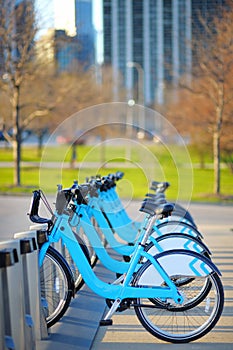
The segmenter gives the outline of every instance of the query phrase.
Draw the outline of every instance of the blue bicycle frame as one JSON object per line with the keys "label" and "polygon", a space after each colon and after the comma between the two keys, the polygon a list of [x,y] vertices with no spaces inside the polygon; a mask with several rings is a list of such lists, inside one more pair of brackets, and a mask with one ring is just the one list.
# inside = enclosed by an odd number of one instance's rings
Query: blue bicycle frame
{"label": "blue bicycle frame", "polygon": [[[130,245],[124,245],[118,241],[114,236],[112,229],[111,229],[107,220],[100,207],[98,198],[92,196],[89,200],[86,210],[90,218],[93,217],[95,218],[100,228],[111,248],[115,250],[118,253],[122,255],[128,255],[128,256],[132,254],[134,250],[134,245],[128,246]],[[155,224],[153,227],[153,234],[149,236],[149,241],[152,241],[159,252],[163,251],[160,244],[156,241],[156,237],[163,236]],[[191,248],[197,252],[207,251],[209,255],[211,254],[207,247],[201,242],[197,242],[195,246]],[[147,225],[148,220],[148,216],[146,216],[140,226],[137,239],[138,239],[141,233]],[[187,235],[183,234],[186,241],[182,248],[189,249],[191,241],[195,239],[192,237],[189,238]],[[124,232],[126,226],[119,226],[118,224],[118,228]],[[82,218],[79,223],[82,224]],[[88,236],[88,239],[91,240],[91,237]]]}
{"label": "blue bicycle frame", "polygon": [[[130,261],[127,265],[128,269],[125,270],[124,279],[122,284],[109,284],[102,281],[96,276],[91,267],[73,233],[69,223],[69,215],[65,213],[57,216],[51,230],[48,235],[49,241],[44,243],[40,249],[39,258],[39,264],[42,266],[46,252],[51,242],[57,242],[61,239],[66,246],[72,258],[79,270],[86,284],[97,294],[105,298],[117,299],[119,304],[124,298],[172,298],[177,304],[182,303],[183,299],[176,287],[169,277],[166,268],[170,269],[181,264],[186,276],[206,276],[214,271],[220,273],[213,263],[207,259],[194,252],[181,250],[176,250],[172,252],[164,252],[154,257],[144,250],[145,244],[148,239],[149,232],[153,225],[153,217],[151,221],[146,233],[140,242],[138,242],[135,250]],[[145,259],[150,261],[158,275],[159,284],[156,286],[143,286],[140,288],[134,288],[131,284],[133,280],[133,276],[137,269],[141,258]],[[166,259],[171,256],[174,258],[174,264],[166,263]],[[165,281],[167,287],[159,287],[161,280]]]}
{"label": "blue bicycle frame", "polygon": [[[77,232],[81,226],[82,227],[91,245],[95,251],[98,257],[107,269],[117,273],[122,274],[128,270],[129,266],[129,262],[119,261],[112,258],[107,252],[89,217],[89,210],[93,211],[93,201],[91,206],[86,204],[78,204],[74,197],[72,204],[72,211],[70,211],[69,224],[72,227],[76,227]],[[192,241],[184,235],[181,235],[184,237],[174,237],[171,235],[165,238],[171,242],[170,247],[163,242],[157,242],[154,238],[149,235],[149,240],[153,241],[153,249],[150,251],[154,254],[164,251],[164,244],[166,245],[166,249],[170,249],[179,248],[192,250],[200,253],[209,252],[207,247],[203,244],[196,241]],[[101,226],[105,225],[105,232],[107,240],[111,241],[112,247],[118,253],[122,255],[132,255],[137,247],[137,243],[133,246],[124,245],[120,243],[115,239],[111,230],[101,211],[99,211],[95,214],[102,220]],[[151,227],[153,221],[153,225],[157,217],[147,215],[142,226],[138,241],[140,243],[146,233],[148,226]],[[54,213],[58,220],[60,220],[60,214]],[[51,235],[49,239],[51,243],[55,242]],[[76,239],[72,231],[72,238]],[[62,242],[64,237],[61,234]],[[140,263],[137,267],[137,270],[140,266]],[[172,237],[173,242],[170,241]]]}
{"label": "blue bicycle frame", "polygon": [[[143,223],[141,222],[133,221],[128,215],[124,208],[116,191],[115,190],[115,186],[105,191],[98,191],[98,198],[90,198],[89,206],[98,210],[96,211],[102,211],[108,219],[108,226],[112,226],[112,228],[116,231],[120,238],[128,242],[133,243],[137,238],[138,229],[139,230]],[[185,220],[181,220],[181,218],[174,218],[176,228],[176,232],[184,233],[188,234],[193,237],[202,237],[199,231],[193,227]],[[163,233],[157,225],[169,222],[169,220],[157,220],[154,229],[155,235],[158,236],[162,235]],[[99,223],[99,225],[102,230],[102,227]],[[103,227],[105,230],[106,228],[104,225]]]}

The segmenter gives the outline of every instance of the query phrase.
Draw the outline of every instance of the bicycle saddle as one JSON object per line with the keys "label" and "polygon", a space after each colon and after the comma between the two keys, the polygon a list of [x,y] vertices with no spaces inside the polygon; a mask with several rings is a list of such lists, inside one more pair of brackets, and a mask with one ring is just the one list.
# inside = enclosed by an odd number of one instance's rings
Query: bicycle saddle
{"label": "bicycle saddle", "polygon": [[150,188],[151,189],[155,191],[159,190],[160,192],[164,192],[170,185],[170,183],[168,182],[162,182],[152,181],[152,184]]}
{"label": "bicycle saddle", "polygon": [[139,211],[144,212],[152,216],[155,215],[160,215],[165,216],[165,217],[170,215],[174,208],[173,204],[169,203],[165,203],[157,205],[157,204],[149,202],[144,202],[139,210]]}

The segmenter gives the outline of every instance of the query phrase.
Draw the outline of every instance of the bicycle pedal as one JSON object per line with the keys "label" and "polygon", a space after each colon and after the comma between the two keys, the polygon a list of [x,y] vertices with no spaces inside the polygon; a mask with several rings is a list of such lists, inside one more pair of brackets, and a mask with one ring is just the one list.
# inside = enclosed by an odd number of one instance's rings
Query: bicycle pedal
{"label": "bicycle pedal", "polygon": [[111,326],[113,323],[112,319],[105,319],[107,320],[102,319],[99,323],[100,326]]}

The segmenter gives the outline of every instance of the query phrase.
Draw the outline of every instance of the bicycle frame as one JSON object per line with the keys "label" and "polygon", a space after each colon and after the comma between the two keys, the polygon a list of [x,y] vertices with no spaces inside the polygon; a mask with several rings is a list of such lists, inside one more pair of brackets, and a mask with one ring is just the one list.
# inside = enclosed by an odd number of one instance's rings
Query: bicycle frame
{"label": "bicycle frame", "polygon": [[[105,191],[98,191],[99,196],[97,200],[97,198],[90,198],[90,206],[102,213],[108,220],[108,226],[112,227],[114,231],[116,231],[120,238],[132,244],[137,238],[138,231],[143,224],[142,222],[133,221],[128,215],[124,208],[116,191],[115,190],[115,186]],[[158,226],[160,224],[173,221],[177,223],[177,228],[181,223],[181,225],[186,223],[187,227],[178,227],[180,233],[185,233],[193,237],[203,237],[198,231],[198,235],[194,230],[194,229],[186,219],[179,217],[174,216],[169,219],[157,220],[154,229],[155,235],[159,236],[163,234],[160,230]],[[100,225],[100,227],[106,229],[105,225],[103,226]],[[98,215],[98,219],[101,220],[100,215]]]}
{"label": "bicycle frame", "polygon": [[[74,200],[75,206],[72,217],[70,220],[70,225],[76,227],[77,231],[82,227],[88,239],[102,263],[109,269],[118,273],[125,273],[124,269],[128,266],[124,263],[111,258],[106,251],[96,231],[91,222],[90,217],[94,216],[101,228],[101,230],[110,246],[113,249],[119,254],[128,256],[134,253],[136,245],[131,246],[125,245],[116,240],[110,227],[101,210],[98,206],[98,198],[93,197],[91,203],[89,201],[88,205],[78,205]],[[154,247],[153,254],[167,250],[176,248],[183,249],[192,250],[202,254],[206,252],[210,255],[211,254],[208,248],[203,243],[196,240],[193,237],[192,241],[189,236],[184,234],[180,235],[183,237],[176,237],[175,241],[171,241],[173,234],[164,235],[165,239],[170,242],[170,246],[164,242],[159,242],[150,234],[148,237],[148,242],[153,242]],[[147,226],[152,219],[147,215],[141,225],[141,229],[138,238],[139,243],[146,231]],[[157,219],[157,217],[153,217],[153,226],[154,228],[154,223]],[[123,226],[121,230],[125,230]],[[97,248],[101,246],[101,249]]]}
{"label": "bicycle frame", "polygon": [[[98,198],[93,197],[89,199],[88,207],[87,205],[86,211],[91,219],[92,215],[96,220],[101,229],[101,230],[110,246],[113,249],[119,254],[128,256],[132,254],[135,248],[134,245],[124,245],[115,239],[113,232],[114,228],[110,228],[109,224],[107,220],[100,207]],[[154,246],[156,247],[159,252],[163,251],[160,244],[156,240],[155,236],[159,237],[163,235],[154,224],[153,229],[154,230],[153,235],[149,235],[149,241],[153,241]],[[207,247],[201,242],[196,244],[197,245],[192,246],[192,250],[199,252],[206,251],[211,254]],[[147,215],[142,222],[140,226],[140,231],[137,238],[137,240],[142,232],[143,235],[143,230],[147,225],[148,219]],[[75,226],[78,224],[82,226],[82,218],[79,219],[81,220],[76,223],[74,217],[71,221],[71,225]],[[184,243],[183,249],[190,249],[191,240]],[[88,230],[83,229],[91,242],[92,237],[94,233],[89,237]],[[123,231],[125,230],[125,226],[117,226]],[[187,235],[184,234],[184,238],[187,239]],[[179,231],[175,233],[180,233]]]}
{"label": "bicycle frame", "polygon": [[42,245],[39,255],[39,265],[42,266],[43,260],[49,245],[53,242],[57,242],[61,239],[68,249],[73,260],[77,266],[87,285],[97,294],[105,298],[122,299],[126,298],[149,297],[156,297],[161,296],[159,292],[162,289],[159,287],[152,288],[149,293],[146,288],[139,289],[129,286],[133,276],[133,274],[136,270],[139,261],[141,257],[151,260],[156,268],[167,282],[168,288],[162,288],[163,291],[163,297],[167,298],[171,298],[175,300],[181,302],[181,297],[172,281],[171,282],[166,273],[151,255],[146,253],[142,245],[138,245],[133,258],[130,264],[126,263],[125,264],[128,268],[123,271],[126,272],[123,285],[112,284],[110,285],[97,278],[87,260],[75,237],[69,224],[69,216],[66,214],[62,214],[57,218],[50,234],[48,235],[49,241]]}
{"label": "bicycle frame", "polygon": [[[124,279],[122,284],[117,284],[117,280],[112,284],[105,283],[96,276],[88,262],[80,246],[76,240],[69,223],[69,215],[63,213],[57,217],[51,231],[48,236],[49,242],[44,243],[41,248],[39,255],[39,263],[41,267],[47,250],[50,243],[59,241],[61,239],[69,251],[72,258],[79,270],[86,284],[97,294],[105,298],[117,299],[119,302],[126,298],[172,298],[177,304],[182,303],[183,299],[173,282],[171,281],[164,265],[166,259],[161,262],[158,261],[157,257],[153,257],[144,250],[145,244],[148,238],[148,233],[154,220],[151,221],[147,232],[140,243],[138,243],[127,269],[124,275]],[[171,253],[165,252],[158,255],[158,258],[163,258],[167,256],[173,256],[175,260],[183,260],[182,269],[187,276],[205,276],[214,271],[220,274],[214,264],[203,257],[200,263],[198,264],[199,253],[189,252],[181,250],[177,250]],[[133,277],[141,258],[143,258],[150,261],[159,277],[159,281],[164,280],[167,287],[155,286],[142,286],[142,288],[134,288],[131,284]],[[167,268],[172,268],[172,265],[168,262]]]}
{"label": "bicycle frame", "polygon": [[[90,242],[96,253],[99,258],[106,267],[114,272],[122,274],[126,272],[129,266],[127,262],[119,261],[114,259],[109,255],[105,249],[99,236],[92,224],[88,215],[87,210],[90,206],[85,203],[85,201],[79,199],[77,203],[77,197],[74,194],[72,197],[73,202],[70,203],[69,207],[67,207],[67,203],[62,204],[62,211],[59,209],[61,205],[58,205],[57,210],[54,215],[56,218],[56,222],[60,220],[61,214],[65,210],[68,214],[68,218],[69,226],[76,226],[81,225]],[[145,222],[141,230],[139,244],[141,240],[148,229],[147,225],[149,224],[149,227],[152,227],[151,222],[153,222],[153,226],[156,219],[155,215],[150,217],[146,217]],[[176,247],[177,248],[183,248],[190,249],[190,243],[189,239],[184,242],[180,246],[172,244],[169,248],[166,244],[166,250]],[[161,243],[159,243],[155,240],[153,240],[153,249],[152,253],[153,255],[164,250],[161,246]],[[118,243],[118,249],[121,249],[120,253],[122,254],[122,249],[126,248],[123,253],[129,253],[129,248],[131,254],[135,251],[136,245],[133,247],[123,246]],[[204,245],[200,246],[197,241],[196,244],[192,246],[192,250],[198,252],[209,251]],[[38,210],[39,204],[37,204],[32,206],[35,219],[34,221],[38,223]],[[58,239],[50,235],[49,240],[50,243],[57,242],[63,236],[61,231],[61,237]],[[35,195],[37,199],[41,197],[38,191],[35,191]],[[40,219],[41,222],[47,222],[47,219]],[[72,231],[72,235],[71,239],[76,239]],[[60,198],[62,192],[58,192]],[[53,209],[50,209],[51,214]],[[73,190],[77,190],[74,187]],[[48,248],[49,244],[48,242],[47,246]],[[155,246],[157,248],[156,252]],[[141,267],[139,265],[137,268]],[[147,236],[149,237],[149,233]],[[64,241],[62,238],[62,242]]]}

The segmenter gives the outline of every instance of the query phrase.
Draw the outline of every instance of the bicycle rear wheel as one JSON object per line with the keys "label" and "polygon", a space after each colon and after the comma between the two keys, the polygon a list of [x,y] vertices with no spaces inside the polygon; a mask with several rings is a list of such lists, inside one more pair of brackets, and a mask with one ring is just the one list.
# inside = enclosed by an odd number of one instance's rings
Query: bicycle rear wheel
{"label": "bicycle rear wheel", "polygon": [[41,267],[40,268],[40,280],[41,298],[45,308],[46,312],[46,320],[48,328],[52,326],[59,321],[66,311],[70,304],[71,299],[74,294],[74,282],[72,273],[68,265],[65,260],[60,253],[50,246],[47,251]]}
{"label": "bicycle rear wheel", "polygon": [[[134,308],[137,316],[144,328],[154,336],[162,340],[174,343],[186,343],[200,338],[208,333],[213,328],[220,318],[223,309],[224,299],[224,294],[222,285],[219,276],[214,272],[208,276],[209,292],[204,298],[200,298],[198,304],[195,290],[192,291],[192,286],[186,285],[186,290],[181,287],[177,287],[186,302],[182,305],[173,304],[172,300],[165,302],[161,300],[161,304],[154,301],[157,299],[136,299]],[[135,286],[140,286],[140,274],[136,277]],[[196,277],[195,289],[198,284],[200,277]],[[203,286],[203,281],[200,285]]]}

